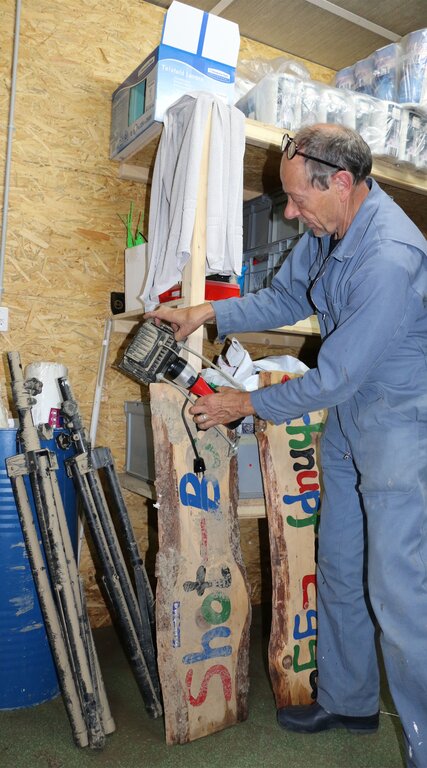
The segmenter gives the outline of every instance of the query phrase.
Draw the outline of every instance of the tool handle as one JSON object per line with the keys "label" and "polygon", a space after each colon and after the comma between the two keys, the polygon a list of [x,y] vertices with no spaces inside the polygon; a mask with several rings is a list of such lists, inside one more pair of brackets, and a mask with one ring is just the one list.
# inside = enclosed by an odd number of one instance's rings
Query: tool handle
{"label": "tool handle", "polygon": [[196,379],[189,389],[189,391],[193,394],[200,396],[211,394],[217,391],[206,382],[204,378],[198,375]]}
{"label": "tool handle", "polygon": [[[210,394],[217,391],[212,387],[199,375],[195,381],[189,389],[192,394],[199,396]],[[243,418],[234,421],[226,424],[229,429],[234,429],[242,423]]]}

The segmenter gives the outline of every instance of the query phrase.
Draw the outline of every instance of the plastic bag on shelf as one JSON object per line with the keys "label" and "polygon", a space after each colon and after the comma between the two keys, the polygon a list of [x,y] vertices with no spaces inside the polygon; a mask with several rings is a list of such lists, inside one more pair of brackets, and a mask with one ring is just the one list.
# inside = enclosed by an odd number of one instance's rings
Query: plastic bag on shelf
{"label": "plastic bag on shelf", "polygon": [[401,108],[402,115],[400,131],[400,139],[398,156],[399,162],[409,164],[420,170],[427,171],[427,148],[426,143],[427,119],[414,110],[407,108]]}
{"label": "plastic bag on shelf", "polygon": [[236,69],[235,80],[235,104],[243,97],[259,82],[266,76],[283,73],[291,74],[300,79],[310,79],[310,74],[307,68],[301,63],[295,60],[284,57],[279,57],[268,60],[261,58],[249,60],[244,59],[239,62]]}
{"label": "plastic bag on shelf", "polygon": [[427,109],[427,27],[410,33],[403,38],[401,42],[401,49],[400,78],[398,94],[398,99],[400,103],[412,105],[418,105],[424,109]]}
{"label": "plastic bag on shelf", "polygon": [[354,128],[355,121],[353,101],[349,92],[344,89],[339,89],[325,85],[322,83],[312,81],[308,83],[302,83],[300,91],[301,102],[300,115],[300,126],[309,125],[318,122],[339,123]]}
{"label": "plastic bag on shelf", "polygon": [[338,71],[335,76],[334,83],[335,87],[341,89],[347,89],[354,90],[355,86],[354,67],[353,65],[344,68]]}
{"label": "plastic bag on shelf", "polygon": [[300,91],[301,106],[300,107],[300,125],[303,126],[319,122],[324,122],[324,119],[322,105],[322,88],[318,82],[311,81],[309,82],[302,83]]}
{"label": "plastic bag on shelf", "polygon": [[375,114],[374,127],[372,139],[371,150],[374,155],[388,159],[397,160],[399,152],[400,140],[401,115],[402,111],[400,107],[397,103],[383,100],[379,100]]}
{"label": "plastic bag on shelf", "polygon": [[373,155],[389,159],[398,159],[400,142],[401,107],[397,103],[385,101],[361,94],[354,94],[355,112],[355,128],[362,136],[369,146]]}
{"label": "plastic bag on shelf", "polygon": [[427,118],[423,116],[421,119],[422,121],[422,125],[420,131],[420,139],[418,148],[418,152],[415,159],[415,165],[416,169],[424,174],[427,174]]}
{"label": "plastic bag on shelf", "polygon": [[244,59],[238,62],[235,74],[235,103],[244,96],[267,74],[271,71],[271,66],[268,60],[261,58],[255,59]]}
{"label": "plastic bag on shelf", "polygon": [[398,96],[397,92],[398,86],[398,79],[401,48],[398,43],[392,43],[374,51],[373,57],[373,95],[380,99],[393,102],[397,101]]}
{"label": "plastic bag on shelf", "polygon": [[360,93],[355,93],[353,96],[355,107],[355,130],[359,132],[366,142],[371,146],[372,139],[376,132],[375,129],[375,115],[377,107],[377,100],[372,96]]}
{"label": "plastic bag on shelf", "polygon": [[279,58],[272,61],[276,63],[277,70],[266,75],[248,92],[235,104],[248,118],[293,131],[300,127],[300,115],[301,103],[300,92],[301,84],[310,80],[310,74],[304,66],[295,61]]}
{"label": "plastic bag on shelf", "polygon": [[329,87],[323,87],[321,96],[322,118],[322,122],[331,123],[338,123],[354,129],[355,125],[355,111],[353,98],[351,93],[344,89],[340,89]]}
{"label": "plastic bag on shelf", "polygon": [[354,90],[359,93],[363,93],[369,95],[373,95],[373,77],[374,59],[372,55],[363,59],[356,61],[354,65],[354,77],[355,83]]}
{"label": "plastic bag on shelf", "polygon": [[284,73],[265,76],[256,88],[255,101],[256,119],[261,121],[287,130],[294,131],[301,125],[301,87],[303,81],[292,75]]}

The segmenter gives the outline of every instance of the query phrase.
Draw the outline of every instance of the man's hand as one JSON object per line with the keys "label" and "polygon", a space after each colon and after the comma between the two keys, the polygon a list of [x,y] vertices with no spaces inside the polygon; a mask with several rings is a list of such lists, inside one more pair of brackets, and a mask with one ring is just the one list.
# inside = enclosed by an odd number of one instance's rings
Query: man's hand
{"label": "man's hand", "polygon": [[252,405],[251,401],[250,392],[245,392],[227,387],[221,387],[217,393],[200,397],[197,400],[189,409],[198,428],[205,430],[220,423],[225,425],[238,419],[246,416],[255,414],[255,410]]}
{"label": "man's hand", "polygon": [[184,308],[160,307],[144,314],[144,319],[154,318],[155,321],[164,321],[170,324],[174,332],[176,341],[183,341],[198,328],[206,322],[215,320],[215,313],[211,303],[206,303],[196,306]]}

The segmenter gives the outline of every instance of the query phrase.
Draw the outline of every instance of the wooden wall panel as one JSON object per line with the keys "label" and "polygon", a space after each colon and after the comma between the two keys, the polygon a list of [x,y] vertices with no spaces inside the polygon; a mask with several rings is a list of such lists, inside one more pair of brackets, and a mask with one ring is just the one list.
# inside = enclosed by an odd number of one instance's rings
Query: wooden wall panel
{"label": "wooden wall panel", "polygon": [[[143,2],[96,2],[92,0],[73,0],[61,6],[61,14],[53,0],[39,0],[22,5],[20,45],[14,124],[7,246],[2,304],[9,308],[9,333],[0,335],[0,351],[19,350],[23,365],[38,360],[63,362],[66,366],[85,421],[89,427],[105,319],[110,311],[110,291],[123,291],[125,229],[116,214],[127,212],[131,201],[148,216],[146,187],[118,180],[117,165],[109,160],[110,105],[112,91],[158,43],[164,11]],[[140,387],[108,367],[98,432],[98,443],[111,447],[120,472],[124,464],[125,432],[124,399],[139,399]],[[82,565],[92,620],[96,626],[109,620],[97,586],[89,551],[83,548]],[[10,75],[15,6],[14,0],[4,0],[0,9],[0,22],[3,34],[0,59],[1,71]],[[125,491],[126,500],[142,551],[148,548],[147,504],[143,498]],[[0,80],[0,111],[5,117],[8,111],[10,83],[6,76]],[[0,134],[0,171],[2,180],[6,147],[6,118]],[[109,363],[114,360],[123,337],[112,337]],[[0,383],[8,379],[7,365],[4,360],[0,370]]]}

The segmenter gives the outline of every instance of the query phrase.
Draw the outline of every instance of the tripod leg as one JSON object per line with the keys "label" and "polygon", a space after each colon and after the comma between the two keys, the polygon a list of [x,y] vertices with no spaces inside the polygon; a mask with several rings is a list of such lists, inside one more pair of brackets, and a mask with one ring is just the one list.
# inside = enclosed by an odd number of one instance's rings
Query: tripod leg
{"label": "tripod leg", "polygon": [[[89,742],[93,748],[102,748],[105,743],[105,736],[102,725],[89,665],[87,653],[80,631],[80,623],[82,612],[77,570],[68,529],[65,520],[65,515],[55,473],[51,471],[46,453],[41,451],[38,461],[37,477],[32,479],[33,491],[38,485],[38,494],[34,495],[42,534],[46,550],[50,550],[51,555],[48,561],[52,579],[65,620],[67,636],[80,691],[82,706],[88,728]],[[63,524],[61,529],[61,519]]]}
{"label": "tripod leg", "polygon": [[95,506],[88,483],[87,474],[81,473],[77,463],[81,455],[69,460],[69,464],[75,484],[79,494],[93,542],[101,562],[103,573],[103,580],[110,605],[116,617],[121,630],[121,636],[127,650],[132,667],[148,713],[154,718],[162,714],[162,707],[157,693],[154,687],[135,629],[115,566],[108,543]]}
{"label": "tripod leg", "polygon": [[83,582],[79,579],[81,601],[83,609],[82,616],[82,632],[85,637],[92,677],[96,691],[97,697],[100,703],[103,728],[107,735],[115,731],[116,726],[110,709],[100,668],[91,627],[88,618],[85,593]]}
{"label": "tripod leg", "polygon": [[29,558],[50,645],[55,662],[64,703],[70,722],[75,743],[80,747],[88,746],[88,737],[86,725],[83,716],[79,696],[68,658],[68,654],[63,632],[53,597],[40,545],[37,531],[34,523],[33,514],[28,499],[24,477],[10,477],[22,528],[23,536]]}
{"label": "tripod leg", "polygon": [[135,580],[137,585],[143,590],[144,594],[143,606],[147,608],[151,626],[154,630],[155,626],[154,605],[154,598],[150,583],[142,560],[129,517],[115,468],[114,461],[110,449],[106,448],[95,448],[93,451],[93,458],[94,466],[98,469],[104,469],[112,495],[123,535],[130,558],[130,560],[135,572]]}
{"label": "tripod leg", "polygon": [[139,643],[144,655],[157,698],[160,700],[160,685],[158,677],[152,634],[145,610],[141,616],[131,581],[130,581],[123,555],[110,514],[103,490],[98,478],[96,470],[89,470],[85,476],[103,529],[106,540],[123,592]]}

